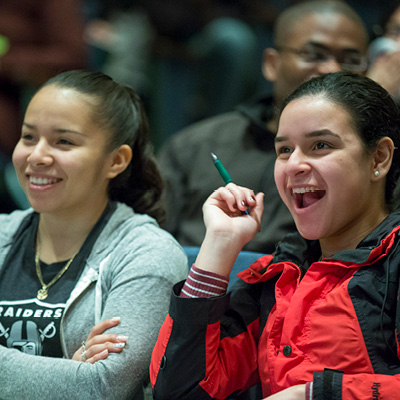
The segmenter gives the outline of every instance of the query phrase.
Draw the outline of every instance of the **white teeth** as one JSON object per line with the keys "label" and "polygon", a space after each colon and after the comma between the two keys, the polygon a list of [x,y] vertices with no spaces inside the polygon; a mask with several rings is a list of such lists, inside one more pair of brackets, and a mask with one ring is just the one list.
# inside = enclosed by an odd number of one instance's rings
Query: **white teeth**
{"label": "white teeth", "polygon": [[55,183],[58,181],[55,179],[43,178],[39,178],[31,177],[29,179],[31,183],[38,185],[46,185]]}
{"label": "white teeth", "polygon": [[304,187],[300,188],[293,188],[292,191],[295,194],[303,194],[307,192],[314,192],[319,190],[319,189],[312,187]]}

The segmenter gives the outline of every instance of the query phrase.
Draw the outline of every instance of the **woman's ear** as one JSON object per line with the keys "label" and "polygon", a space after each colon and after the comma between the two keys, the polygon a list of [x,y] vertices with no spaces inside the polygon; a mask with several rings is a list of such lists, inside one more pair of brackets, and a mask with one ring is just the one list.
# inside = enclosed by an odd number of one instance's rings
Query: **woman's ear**
{"label": "woman's ear", "polygon": [[264,50],[263,62],[262,67],[263,77],[264,75],[265,79],[271,82],[275,82],[277,78],[277,75],[279,67],[280,59],[280,55],[278,51],[276,49],[272,48],[268,48]]}
{"label": "woman's ear", "polygon": [[125,170],[131,161],[132,157],[132,150],[130,146],[126,144],[124,144],[117,149],[112,152],[112,161],[108,171],[107,178],[112,179],[114,178]]}
{"label": "woman's ear", "polygon": [[379,141],[374,153],[373,160],[373,164],[372,175],[374,180],[378,180],[386,176],[391,166],[393,157],[394,150],[395,146],[391,138],[387,137],[382,137]]}

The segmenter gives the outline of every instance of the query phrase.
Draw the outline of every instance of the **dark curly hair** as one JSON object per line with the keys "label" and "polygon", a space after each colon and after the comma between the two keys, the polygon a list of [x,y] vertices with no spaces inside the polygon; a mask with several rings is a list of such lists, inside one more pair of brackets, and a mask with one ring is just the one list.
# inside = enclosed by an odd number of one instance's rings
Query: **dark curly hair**
{"label": "dark curly hair", "polygon": [[[299,86],[285,101],[282,110],[292,101],[307,96],[322,95],[328,100],[343,108],[350,115],[355,129],[361,139],[367,154],[372,154],[381,138],[386,137],[391,138],[396,149],[400,148],[400,117],[398,107],[389,93],[374,81],[364,76],[347,72],[335,72],[313,78]],[[386,178],[385,199],[387,209],[392,210],[393,195],[400,172],[400,157],[396,152]]]}
{"label": "dark curly hair", "polygon": [[48,80],[41,88],[51,85],[72,89],[78,92],[93,97],[93,119],[111,132],[108,145],[110,152],[124,144],[130,145],[132,152],[132,160],[128,167],[120,174],[110,181],[108,191],[110,199],[125,203],[131,207],[138,213],[147,214],[155,218],[160,225],[164,221],[165,211],[161,202],[161,197],[163,189],[163,181],[156,162],[150,138],[148,120],[141,100],[138,94],[131,88],[115,81],[110,77],[100,72],[83,70],[72,70],[60,74]]}

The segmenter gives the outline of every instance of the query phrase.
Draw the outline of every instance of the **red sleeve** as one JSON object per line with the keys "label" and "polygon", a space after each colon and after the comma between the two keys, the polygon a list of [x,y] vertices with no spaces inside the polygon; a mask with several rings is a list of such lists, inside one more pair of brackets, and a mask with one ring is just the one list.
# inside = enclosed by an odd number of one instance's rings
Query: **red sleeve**
{"label": "red sleeve", "polygon": [[400,375],[368,374],[364,373],[356,374],[346,374],[341,371],[326,369],[322,372],[315,372],[312,385],[310,386],[311,396],[312,400],[328,400],[332,399],[351,400],[368,400],[373,399],[390,400],[399,398],[400,388]]}
{"label": "red sleeve", "polygon": [[389,375],[367,374],[356,374],[352,375],[348,374],[343,374],[342,391],[342,400],[350,400],[389,399],[394,399],[399,398],[400,388],[400,375],[395,375],[391,376]]}
{"label": "red sleeve", "polygon": [[223,315],[230,308],[237,302],[230,302],[230,297],[234,297],[234,293],[204,298],[182,298],[180,294],[183,282],[175,285],[171,300],[169,312],[160,331],[157,342],[153,350],[150,368],[150,377],[156,399],[165,400],[185,398],[202,399],[223,399],[238,391],[248,389],[259,381],[258,365],[256,361],[258,352],[258,340],[260,333],[260,324],[257,304],[253,293],[240,293],[242,307],[227,316]]}

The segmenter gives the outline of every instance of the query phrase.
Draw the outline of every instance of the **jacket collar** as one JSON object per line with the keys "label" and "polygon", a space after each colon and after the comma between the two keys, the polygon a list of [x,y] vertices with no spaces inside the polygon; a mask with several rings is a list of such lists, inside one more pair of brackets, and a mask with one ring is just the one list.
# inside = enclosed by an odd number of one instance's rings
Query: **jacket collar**
{"label": "jacket collar", "polygon": [[250,123],[248,128],[246,134],[251,136],[257,145],[257,147],[263,150],[270,151],[274,146],[275,133],[267,129],[267,124],[272,118],[274,113],[273,98],[270,96],[266,96],[240,105],[235,109],[251,122]]}
{"label": "jacket collar", "polygon": [[[400,211],[396,211],[390,215],[383,221],[353,249],[341,251],[333,255],[330,258],[350,263],[365,264],[372,254],[382,253],[390,250],[391,244],[400,228]],[[290,261],[300,265],[307,264],[318,259],[320,252],[319,242],[307,240],[301,237],[299,233],[295,232],[287,235],[277,246],[273,262],[280,261]]]}
{"label": "jacket collar", "polygon": [[[320,247],[318,241],[312,241],[302,238],[298,232],[294,232],[287,235],[283,240],[279,242],[273,255],[262,257],[254,263],[246,270],[240,273],[240,278],[250,283],[254,283],[268,279],[282,271],[282,265],[289,262],[300,268],[302,274],[304,274],[310,265],[317,260],[320,254]],[[389,255],[399,235],[400,227],[400,210],[391,214],[357,245],[356,249],[347,250],[341,251],[333,255],[327,262],[333,261],[344,267],[352,267],[356,264],[360,266],[369,265]],[[278,264],[282,264],[279,268],[274,268]]]}

